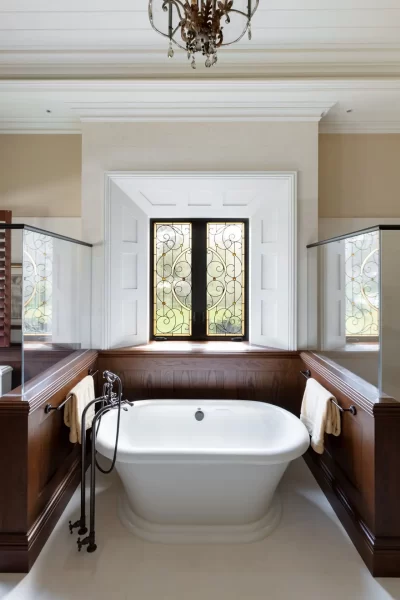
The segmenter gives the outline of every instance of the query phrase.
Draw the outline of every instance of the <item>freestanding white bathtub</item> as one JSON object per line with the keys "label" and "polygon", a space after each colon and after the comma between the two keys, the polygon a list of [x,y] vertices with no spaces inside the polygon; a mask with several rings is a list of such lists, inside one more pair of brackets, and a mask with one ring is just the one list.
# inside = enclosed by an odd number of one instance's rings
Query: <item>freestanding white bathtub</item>
{"label": "freestanding white bathtub", "polygon": [[[280,504],[275,494],[277,486],[289,463],[303,454],[309,446],[309,435],[304,425],[292,414],[273,405],[250,401],[196,400],[153,400],[137,402],[126,411],[121,411],[120,436],[116,466],[125,490],[119,502],[119,514],[123,524],[138,536],[149,541],[172,543],[211,543],[248,542],[260,540],[273,530],[280,518]],[[113,410],[103,417],[98,434],[97,445],[99,452],[112,459],[117,417],[117,411]]]}

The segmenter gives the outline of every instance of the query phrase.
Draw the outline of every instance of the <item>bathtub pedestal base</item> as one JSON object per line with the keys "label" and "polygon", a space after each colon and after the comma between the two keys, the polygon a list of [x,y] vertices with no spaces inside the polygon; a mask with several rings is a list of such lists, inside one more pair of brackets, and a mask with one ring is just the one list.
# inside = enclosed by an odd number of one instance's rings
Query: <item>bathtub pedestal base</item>
{"label": "bathtub pedestal base", "polygon": [[131,508],[124,492],[122,492],[118,502],[118,514],[123,525],[138,537],[148,542],[172,544],[225,544],[248,543],[259,541],[270,535],[280,521],[281,513],[281,503],[279,498],[276,494],[266,515],[258,521],[249,524],[237,525],[168,525],[149,522],[136,515]]}

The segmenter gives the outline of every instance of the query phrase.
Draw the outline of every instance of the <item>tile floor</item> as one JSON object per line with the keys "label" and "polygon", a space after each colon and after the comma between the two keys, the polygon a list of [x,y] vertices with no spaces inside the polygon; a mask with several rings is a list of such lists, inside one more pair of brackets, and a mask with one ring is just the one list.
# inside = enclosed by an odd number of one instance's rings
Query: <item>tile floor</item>
{"label": "tile floor", "polygon": [[116,516],[116,499],[120,481],[114,476],[99,480],[97,503],[98,509],[98,551],[93,554],[76,552],[75,536],[70,536],[67,526],[68,520],[79,517],[79,495],[75,494],[30,573],[26,575],[0,574],[0,598],[10,600],[222,600],[379,600],[400,599],[400,579],[373,579],[364,565],[322,493],[301,458],[290,466],[280,486],[284,512],[280,526],[269,538],[254,544],[235,546],[173,546],[149,544],[134,537],[123,529]]}

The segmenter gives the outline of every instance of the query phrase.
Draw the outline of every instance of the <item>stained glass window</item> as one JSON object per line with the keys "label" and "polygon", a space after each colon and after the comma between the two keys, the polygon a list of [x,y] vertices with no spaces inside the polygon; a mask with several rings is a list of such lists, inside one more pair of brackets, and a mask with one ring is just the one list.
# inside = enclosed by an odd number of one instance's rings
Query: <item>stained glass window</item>
{"label": "stained glass window", "polygon": [[207,336],[243,336],[244,332],[245,303],[245,282],[244,237],[244,222],[208,222],[207,227]]}
{"label": "stained glass window", "polygon": [[192,227],[191,223],[158,222],[154,225],[154,306],[153,317],[154,321],[153,330],[155,336],[190,336],[192,332]]}
{"label": "stained glass window", "polygon": [[166,339],[181,338],[196,340],[247,339],[246,305],[247,281],[246,254],[248,221],[214,221],[203,219],[194,219],[190,222],[178,221],[151,221],[153,246],[152,269],[153,298],[152,315],[153,337]]}
{"label": "stained glass window", "polygon": [[377,337],[379,333],[379,231],[374,231],[369,233],[359,235],[345,240],[345,248],[346,305],[346,337]]}
{"label": "stained glass window", "polygon": [[49,336],[52,332],[52,286],[53,254],[53,237],[31,231],[24,230],[24,255],[23,270],[24,276],[23,289],[24,311],[24,334],[35,335],[44,335]]}

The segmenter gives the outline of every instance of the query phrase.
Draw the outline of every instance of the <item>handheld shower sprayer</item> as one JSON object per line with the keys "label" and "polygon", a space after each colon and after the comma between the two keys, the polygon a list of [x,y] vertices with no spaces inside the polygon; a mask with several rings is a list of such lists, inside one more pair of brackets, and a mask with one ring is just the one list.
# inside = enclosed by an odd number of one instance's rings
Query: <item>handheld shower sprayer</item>
{"label": "handheld shower sprayer", "polygon": [[107,380],[108,383],[114,383],[117,379],[119,380],[120,378],[114,373],[108,370],[105,370],[103,373],[103,378]]}

